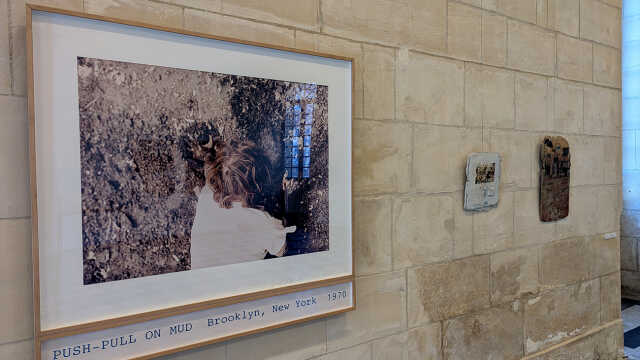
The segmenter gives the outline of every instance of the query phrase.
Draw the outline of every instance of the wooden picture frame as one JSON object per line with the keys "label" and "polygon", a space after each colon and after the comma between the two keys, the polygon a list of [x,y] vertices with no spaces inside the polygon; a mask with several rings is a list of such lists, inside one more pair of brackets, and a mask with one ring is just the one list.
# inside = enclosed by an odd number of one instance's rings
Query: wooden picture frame
{"label": "wooden picture frame", "polygon": [[[296,319],[270,324],[263,327],[241,331],[229,335],[149,352],[131,357],[138,359],[148,359],[210,344],[246,335],[355,310],[355,276],[351,219],[348,219],[348,229],[350,256],[350,274],[245,293],[211,299],[119,316],[52,328],[43,328],[41,316],[41,259],[39,237],[38,180],[36,157],[37,140],[36,121],[36,83],[34,73],[34,48],[33,17],[35,12],[58,15],[144,29],[165,34],[172,34],[257,48],[261,48],[328,59],[336,60],[350,64],[350,97],[354,94],[355,58],[344,56],[297,49],[276,45],[226,37],[114,18],[77,12],[37,5],[26,4],[27,73],[30,164],[30,180],[32,213],[33,295],[34,323],[34,351],[36,359],[43,359],[43,344],[52,340],[58,340],[84,334],[98,332],[211,309],[260,300],[343,284],[349,284],[351,290],[350,297],[351,305],[332,311],[328,311]],[[349,137],[348,141],[349,149],[351,145],[350,130],[354,106],[354,102],[350,100],[350,115],[348,119]],[[351,183],[347,184],[349,194],[348,205],[351,210],[350,187]],[[351,165],[351,156],[349,152],[347,163]],[[351,171],[349,166],[348,173],[349,180]]]}

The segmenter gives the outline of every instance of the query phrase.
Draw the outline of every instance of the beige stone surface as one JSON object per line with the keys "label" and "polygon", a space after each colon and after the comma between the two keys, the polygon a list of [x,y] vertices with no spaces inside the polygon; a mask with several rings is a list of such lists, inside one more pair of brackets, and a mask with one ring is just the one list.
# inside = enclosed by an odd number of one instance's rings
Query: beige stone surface
{"label": "beige stone surface", "polygon": [[303,49],[354,58],[354,70],[355,74],[354,85],[354,94],[352,100],[354,107],[353,117],[358,118],[364,117],[363,103],[364,101],[363,78],[364,70],[364,60],[363,47],[361,43],[351,41],[305,31],[295,30],[295,48]]}
{"label": "beige stone surface", "polygon": [[614,325],[600,331],[595,334],[578,339],[575,341],[554,349],[539,356],[535,356],[530,360],[563,360],[567,359],[592,360],[599,360],[603,359],[610,360],[616,360],[620,359],[618,351],[622,345],[622,330],[620,325]]}
{"label": "beige stone surface", "polygon": [[476,256],[446,263],[426,265],[426,266],[408,269],[408,323],[410,327],[442,320],[487,307],[490,300],[489,278],[490,272],[489,256]]}
{"label": "beige stone surface", "polygon": [[319,0],[306,0],[302,1],[294,0],[265,1],[259,0],[222,0],[222,11],[231,15],[264,21],[314,30],[319,30]]}
{"label": "beige stone surface", "polygon": [[27,3],[37,5],[52,7],[75,11],[83,11],[84,0],[4,0],[9,3],[11,17],[10,22],[12,27],[21,27],[26,25],[26,8],[25,6]]}
{"label": "beige stone surface", "polygon": [[593,135],[600,135],[619,136],[621,125],[621,106],[620,91],[618,90],[592,86],[585,86],[584,93],[584,129],[585,133]]}
{"label": "beige stone surface", "polygon": [[395,56],[395,50],[393,49],[367,45],[363,45],[364,56],[363,67],[364,89],[364,116],[368,119],[393,119],[395,114],[394,104]]}
{"label": "beige stone surface", "polygon": [[28,137],[28,126],[26,112],[26,98],[9,96],[0,96],[0,107],[2,114],[0,118],[0,162],[0,205],[0,218],[9,218],[30,216],[29,170]]}
{"label": "beige stone surface", "polygon": [[226,359],[226,344],[214,344],[192,350],[182,352],[157,358],[159,360],[211,360]]}
{"label": "beige stone surface", "polygon": [[579,187],[571,189],[570,196],[570,208],[568,217],[557,222],[556,229],[556,239],[563,239],[571,237],[595,234],[597,231],[598,213],[597,209],[598,203],[597,196],[594,196],[594,191],[593,187]]}
{"label": "beige stone surface", "polygon": [[599,280],[597,279],[545,292],[537,297],[529,299],[525,303],[524,315],[525,347],[525,352],[529,354],[565,340],[570,337],[583,333],[596,326],[600,319],[600,291]]}
{"label": "beige stone surface", "polygon": [[555,223],[551,222],[544,222],[540,221],[539,203],[539,189],[536,188],[523,191],[519,191],[515,193],[515,217],[514,221],[515,231],[515,236],[514,243],[519,246],[538,244],[553,241],[555,234]]}
{"label": "beige stone surface", "polygon": [[11,76],[12,92],[14,95],[27,96],[26,72],[26,26],[10,26],[11,48]]}
{"label": "beige stone surface", "polygon": [[620,238],[620,245],[621,249],[620,256],[620,265],[622,270],[637,271],[638,269],[637,256],[637,247],[638,239],[634,237],[628,237],[624,236]]}
{"label": "beige stone surface", "polygon": [[569,136],[568,138],[572,158],[571,169],[571,185],[588,185],[604,184],[604,143],[600,137],[590,136]]}
{"label": "beige stone surface", "polygon": [[353,203],[353,230],[355,253],[355,266],[356,274],[361,275],[379,273],[391,270],[391,215],[392,201],[388,198],[374,198],[372,199],[356,199]]}
{"label": "beige stone surface", "polygon": [[550,131],[552,128],[552,95],[549,83],[549,78],[541,76],[520,73],[516,75],[515,85],[516,93],[516,108],[515,129],[535,131]]}
{"label": "beige stone surface", "polygon": [[368,121],[354,121],[353,126],[353,188],[356,193],[367,193],[400,192],[408,190],[410,182],[411,161],[411,144],[412,128],[406,124],[397,124]]}
{"label": "beige stone surface", "polygon": [[417,53],[406,50],[400,50],[398,58],[398,74],[396,82],[397,89],[397,117],[402,120],[447,125],[463,125],[464,121],[464,62],[450,60]]}
{"label": "beige stone surface", "polygon": [[393,263],[394,269],[398,269],[451,259],[453,253],[455,220],[454,219],[454,204],[451,196],[420,196],[422,197],[401,198],[395,200],[393,214],[394,231],[393,240]]}
{"label": "beige stone surface", "polygon": [[469,4],[477,7],[481,7],[482,5],[482,0],[461,0],[461,2]]}
{"label": "beige stone surface", "polygon": [[256,357],[257,353],[262,359],[304,359],[324,353],[326,349],[326,345],[324,341],[325,331],[325,320],[314,321],[241,338],[228,342],[226,349],[226,359],[231,360],[242,360]]}
{"label": "beige stone surface", "polygon": [[[619,228],[619,215],[617,210],[619,205],[618,202],[618,198],[619,190],[617,186],[608,185],[599,187],[596,189],[595,194],[597,197],[597,201],[598,207],[596,208],[597,214],[597,220],[595,234],[600,234],[613,232],[617,232]],[[602,212],[601,209],[616,209],[616,211]]]}
{"label": "beige stone surface", "polygon": [[450,2],[448,6],[448,24],[447,39],[448,53],[457,58],[476,61],[481,61],[482,53],[482,19],[483,11],[476,8],[460,4]]}
{"label": "beige stone surface", "polygon": [[183,25],[183,9],[176,6],[143,0],[84,0],[84,10],[89,13],[119,18],[170,27],[181,28]]}
{"label": "beige stone surface", "polygon": [[532,180],[534,169],[538,167],[536,157],[537,153],[537,137],[526,132],[498,130],[493,130],[488,132],[487,146],[486,151],[501,153],[502,160],[501,189],[524,188],[533,186]]}
{"label": "beige stone surface", "polygon": [[446,23],[447,1],[443,0],[412,1],[400,0],[356,0],[352,1],[334,0],[326,0],[321,2],[322,26],[322,32],[354,39],[380,42],[392,45],[404,45],[421,50],[427,50],[444,51],[446,47]]}
{"label": "beige stone surface", "polygon": [[562,35],[557,35],[557,68],[559,77],[572,80],[591,82],[593,78],[593,47],[592,43],[585,41],[576,39]]}
{"label": "beige stone surface", "polygon": [[[2,31],[0,34],[0,94],[11,94],[11,80],[10,57],[10,50],[9,31]],[[7,30],[9,29],[9,1],[2,1],[0,4],[0,28]]]}
{"label": "beige stone surface", "polygon": [[224,15],[216,14],[198,10],[184,9],[184,25],[186,29],[199,32],[251,41],[260,42],[289,47],[294,47],[294,31],[286,28],[265,24],[253,22]]}
{"label": "beige stone surface", "polygon": [[548,0],[537,0],[537,17],[536,21],[537,25],[544,27],[548,27]]}
{"label": "beige stone surface", "polygon": [[456,259],[467,257],[473,255],[473,212],[465,211],[463,206],[464,202],[464,191],[454,193],[452,196],[454,203],[454,241],[453,258]]}
{"label": "beige stone surface", "polygon": [[523,339],[522,335],[523,323],[522,309],[519,302],[514,302],[479,312],[462,316],[445,322],[443,328],[444,359],[459,360],[478,358],[514,360],[521,359],[523,352]]}
{"label": "beige stone surface", "polygon": [[430,193],[462,190],[465,182],[464,170],[468,153],[482,151],[482,134],[480,129],[474,129],[450,127],[416,125],[414,131],[413,176],[413,184],[417,190]]}
{"label": "beige stone surface", "polygon": [[0,346],[0,358],[4,359],[19,360],[34,360],[33,349],[33,340],[26,340],[28,341],[17,342],[1,345]]}
{"label": "beige stone surface", "polygon": [[621,175],[622,171],[621,138],[619,137],[602,137],[604,152],[604,161],[603,165],[604,171],[604,184],[619,184],[623,181]]}
{"label": "beige stone surface", "polygon": [[408,360],[422,360],[426,359],[433,360],[441,360],[441,326],[440,322],[413,328],[408,333],[408,342],[407,346],[408,350]]}
{"label": "beige stone surface", "polygon": [[620,300],[621,296],[620,272],[616,272],[600,278],[601,300],[601,306],[600,319],[601,323],[609,322],[621,318],[621,304]]}
{"label": "beige stone surface", "polygon": [[527,249],[529,248],[499,252],[491,255],[491,300],[492,304],[500,304],[508,302],[521,297],[522,295],[536,294],[539,289],[539,266],[538,253],[537,249]]}
{"label": "beige stone surface", "polygon": [[562,133],[578,133],[582,131],[583,123],[583,102],[584,98],[582,86],[578,83],[574,83],[567,81],[552,78],[551,83],[553,94],[553,130]]}
{"label": "beige stone surface", "polygon": [[218,12],[222,10],[222,0],[167,0],[169,3],[182,6],[198,9]]}
{"label": "beige stone surface", "polygon": [[580,15],[581,24],[580,29],[580,37],[618,48],[620,47],[621,35],[621,13],[620,9],[615,8],[596,0],[581,0]]}
{"label": "beige stone surface", "polygon": [[618,8],[622,8],[622,0],[600,0],[603,1],[605,3]]}
{"label": "beige stone surface", "polygon": [[358,278],[356,282],[357,302],[357,310],[335,316],[327,319],[326,330],[327,348],[329,352],[348,347],[374,339],[400,332],[407,328],[406,309],[406,280],[403,272],[395,272],[378,275]]}
{"label": "beige stone surface", "polygon": [[620,71],[621,63],[619,50],[614,48],[595,44],[594,49],[593,69],[594,73],[593,78],[594,82],[598,84],[619,88],[621,87],[620,78]]}
{"label": "beige stone surface", "polygon": [[492,13],[484,12],[482,20],[482,61],[485,63],[496,66],[503,66],[506,64],[507,44],[507,27],[506,18]]}
{"label": "beige stone surface", "polygon": [[515,93],[515,76],[513,72],[480,65],[471,64],[467,63],[465,71],[465,124],[468,126],[480,126],[492,128],[513,128],[515,120],[515,107],[514,103]]}
{"label": "beige stone surface", "polygon": [[342,350],[321,356],[322,357],[316,358],[319,360],[340,360],[344,359],[363,360],[370,360],[372,357],[372,348],[371,344],[363,344],[348,349]]}
{"label": "beige stone surface", "polygon": [[473,250],[474,254],[485,254],[507,249],[513,245],[514,233],[514,193],[510,192],[500,191],[499,198],[499,202],[497,208],[486,212],[478,212],[473,215]]}
{"label": "beige stone surface", "polygon": [[590,245],[585,238],[580,237],[557,241],[541,247],[540,254],[540,283],[544,286],[556,286],[565,285],[585,280],[589,277],[589,271]]}
{"label": "beige stone surface", "polygon": [[517,69],[547,75],[555,75],[555,65],[556,43],[555,34],[535,26],[510,20],[508,22],[508,66]]}
{"label": "beige stone surface", "polygon": [[3,325],[0,329],[0,344],[28,339],[33,336],[32,286],[31,237],[31,227],[29,219],[17,219],[13,220],[0,220],[0,284],[2,284],[2,291],[0,291],[0,315]]}
{"label": "beige stone surface", "polygon": [[408,360],[408,347],[407,345],[408,335],[407,331],[399,334],[373,341],[371,345],[372,349],[372,360],[389,360],[393,359],[402,360]]}
{"label": "beige stone surface", "polygon": [[580,0],[548,0],[548,23],[550,28],[575,37],[579,36],[580,16]]}
{"label": "beige stone surface", "polygon": [[489,10],[493,10],[514,18],[531,23],[536,23],[537,15],[537,0],[484,0],[483,6]]}
{"label": "beige stone surface", "polygon": [[601,235],[593,235],[588,241],[591,249],[590,250],[593,257],[591,261],[590,277],[593,278],[617,272],[620,270],[620,242],[618,238],[606,239]]}

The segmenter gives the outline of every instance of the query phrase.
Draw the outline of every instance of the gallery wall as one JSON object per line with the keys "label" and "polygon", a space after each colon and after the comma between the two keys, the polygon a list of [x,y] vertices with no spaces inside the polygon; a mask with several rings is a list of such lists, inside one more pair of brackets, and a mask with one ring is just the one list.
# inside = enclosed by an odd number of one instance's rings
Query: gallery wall
{"label": "gallery wall", "polygon": [[[357,284],[357,311],[223,343],[168,357],[172,359],[409,359],[544,358],[566,353],[582,358],[595,353],[612,360],[621,347],[619,239],[604,235],[619,232],[621,174],[620,31],[622,0],[219,0],[37,0],[39,4],[304,49],[341,54],[356,58],[353,154],[354,226]],[[0,0],[0,171],[0,359],[32,359],[31,227],[26,108],[25,21],[24,0]],[[538,145],[545,135],[562,135],[568,139],[572,155],[570,215],[567,219],[546,224],[538,220]],[[503,158],[499,206],[487,213],[463,212],[464,169],[468,153],[481,151],[499,152]]]}

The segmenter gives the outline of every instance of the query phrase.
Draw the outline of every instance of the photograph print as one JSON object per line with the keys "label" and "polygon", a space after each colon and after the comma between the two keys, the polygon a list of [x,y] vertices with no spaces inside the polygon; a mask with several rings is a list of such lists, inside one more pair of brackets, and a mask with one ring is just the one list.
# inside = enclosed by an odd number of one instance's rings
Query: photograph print
{"label": "photograph print", "polygon": [[83,281],[85,285],[254,261],[275,261],[270,259],[329,250],[328,105],[328,86],[284,81],[83,57],[77,57],[80,141],[83,260]]}

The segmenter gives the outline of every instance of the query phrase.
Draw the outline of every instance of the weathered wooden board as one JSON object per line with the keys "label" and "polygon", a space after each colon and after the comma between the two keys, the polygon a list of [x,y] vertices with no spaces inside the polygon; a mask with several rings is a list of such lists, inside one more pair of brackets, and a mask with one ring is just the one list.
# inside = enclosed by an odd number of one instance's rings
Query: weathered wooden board
{"label": "weathered wooden board", "polygon": [[568,216],[569,212],[570,176],[570,169],[571,165],[569,144],[566,139],[560,136],[546,136],[540,147],[540,187],[539,208],[541,221],[546,222],[554,221],[562,219]]}
{"label": "weathered wooden board", "polygon": [[500,155],[496,153],[473,153],[469,155],[467,162],[464,205],[464,209],[470,211],[486,211],[498,205],[499,195],[498,191],[501,171]]}

